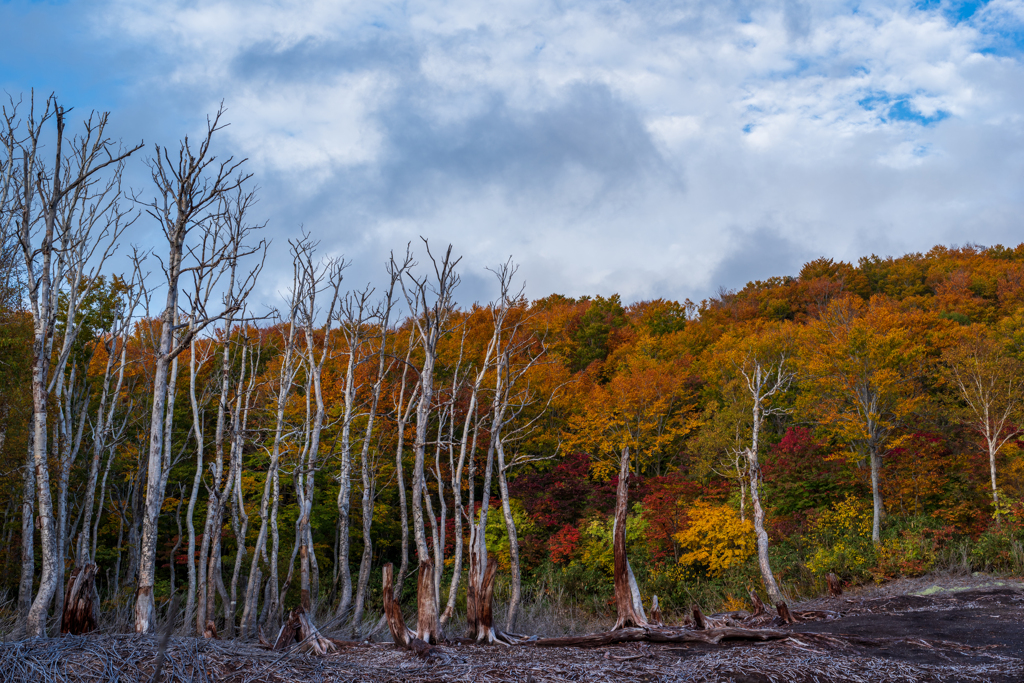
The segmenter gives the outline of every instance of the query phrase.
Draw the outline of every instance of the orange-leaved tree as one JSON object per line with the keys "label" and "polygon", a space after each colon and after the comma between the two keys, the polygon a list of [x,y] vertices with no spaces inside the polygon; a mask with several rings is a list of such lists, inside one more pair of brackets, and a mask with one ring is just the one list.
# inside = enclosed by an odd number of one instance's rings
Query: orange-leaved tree
{"label": "orange-leaved tree", "polygon": [[873,502],[872,540],[878,544],[884,510],[880,482],[883,458],[890,449],[900,445],[899,430],[921,404],[924,395],[918,389],[918,379],[926,359],[924,338],[911,332],[912,317],[920,313],[901,310],[896,303],[883,296],[876,296],[867,302],[852,296],[832,300],[819,319],[808,325],[804,339],[802,362],[804,392],[801,399],[804,408],[816,417],[820,427],[869,461]]}
{"label": "orange-leaved tree", "polygon": [[696,424],[693,412],[693,400],[686,369],[677,361],[656,359],[643,355],[633,354],[623,359],[623,366],[606,385],[594,384],[584,396],[582,410],[569,418],[563,444],[564,448],[593,454],[592,469],[598,478],[609,478],[616,470],[620,453],[627,447],[633,454],[633,470],[639,473],[647,470],[660,475],[664,460]]}
{"label": "orange-leaved tree", "polygon": [[982,436],[989,461],[992,500],[998,524],[1000,505],[997,481],[997,456],[1006,443],[1021,433],[1020,413],[1024,396],[1024,364],[1006,352],[1004,347],[983,324],[962,328],[958,343],[950,346],[943,354],[943,373],[948,382],[957,390],[966,407],[966,413],[971,426]]}

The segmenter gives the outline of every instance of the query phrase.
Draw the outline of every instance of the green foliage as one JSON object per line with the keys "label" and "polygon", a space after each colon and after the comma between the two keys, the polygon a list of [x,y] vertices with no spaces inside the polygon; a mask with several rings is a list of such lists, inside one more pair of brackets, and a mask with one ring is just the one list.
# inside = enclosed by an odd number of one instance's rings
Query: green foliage
{"label": "green foliage", "polygon": [[618,293],[606,298],[598,296],[591,301],[587,309],[580,317],[570,335],[574,345],[569,364],[570,369],[575,372],[585,369],[593,362],[603,360],[607,357],[610,351],[610,339],[614,332],[629,324]]}
{"label": "green foliage", "polygon": [[[499,505],[489,508],[485,533],[485,538],[489,552],[495,553],[500,568],[507,571],[511,565],[511,548],[504,513]],[[519,500],[512,498],[510,502],[510,508],[516,529],[517,536],[520,540],[537,532],[537,527],[534,521],[528,514]]]}
{"label": "green foliage", "polygon": [[[578,546],[578,562],[587,567],[598,569],[607,576],[612,576],[614,568],[613,540],[614,518],[593,518],[582,526],[581,536]],[[644,517],[642,506],[638,503],[633,506],[633,515],[627,515],[626,526],[626,544],[632,562],[643,562],[646,556],[646,538],[648,525]]]}

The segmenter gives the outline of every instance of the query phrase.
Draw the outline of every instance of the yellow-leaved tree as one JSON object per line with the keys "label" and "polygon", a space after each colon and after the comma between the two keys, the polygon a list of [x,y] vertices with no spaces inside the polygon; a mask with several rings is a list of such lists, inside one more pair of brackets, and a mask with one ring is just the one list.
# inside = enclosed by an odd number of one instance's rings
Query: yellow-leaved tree
{"label": "yellow-leaved tree", "polygon": [[900,443],[899,430],[922,404],[923,396],[918,384],[926,363],[925,340],[911,329],[919,312],[901,310],[896,303],[883,296],[877,296],[866,302],[854,295],[832,300],[819,319],[807,326],[802,355],[803,408],[816,417],[820,427],[869,462],[873,503],[872,538],[874,543],[880,542],[881,521],[884,513],[880,479],[884,456]]}

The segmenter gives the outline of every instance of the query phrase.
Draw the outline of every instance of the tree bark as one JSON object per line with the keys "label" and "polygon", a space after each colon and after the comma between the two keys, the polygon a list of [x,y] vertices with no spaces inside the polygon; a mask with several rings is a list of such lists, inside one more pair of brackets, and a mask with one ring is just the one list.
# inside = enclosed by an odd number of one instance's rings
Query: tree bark
{"label": "tree bark", "polygon": [[649,626],[641,604],[637,604],[630,579],[631,570],[628,565],[626,550],[626,521],[628,501],[629,450],[627,446],[622,451],[620,458],[619,478],[617,487],[613,539],[615,599],[618,617],[612,631],[633,626]]}
{"label": "tree bark", "polygon": [[68,581],[66,589],[60,630],[62,634],[80,635],[91,632],[97,629],[98,614],[98,605],[96,601],[95,577],[97,569],[97,565],[89,563],[74,569]]}
{"label": "tree bark", "polygon": [[395,594],[395,589],[393,585],[393,564],[387,563],[383,569],[383,606],[385,618],[394,642],[399,647],[408,647],[409,642],[415,637],[415,633],[407,627]]}
{"label": "tree bark", "polygon": [[34,541],[35,523],[34,509],[35,495],[35,481],[34,450],[31,430],[28,436],[28,454],[23,476],[22,521],[21,560],[21,571],[18,596],[18,619],[14,631],[15,635],[22,636],[26,633],[28,614],[32,604],[35,563]]}

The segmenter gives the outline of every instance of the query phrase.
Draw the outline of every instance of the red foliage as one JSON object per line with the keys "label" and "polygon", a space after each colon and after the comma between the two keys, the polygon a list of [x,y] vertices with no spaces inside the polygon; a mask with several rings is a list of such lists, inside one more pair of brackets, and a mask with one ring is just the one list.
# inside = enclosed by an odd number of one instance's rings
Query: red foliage
{"label": "red foliage", "polygon": [[828,459],[828,449],[815,440],[810,430],[804,427],[791,427],[771,451],[762,468],[769,506],[777,514],[781,516],[813,508],[825,507],[834,501],[842,499],[844,495],[858,489],[857,479],[847,465],[839,461]]}
{"label": "red foliage", "polygon": [[676,558],[673,536],[684,529],[688,520],[686,512],[697,498],[708,500],[719,500],[727,494],[727,484],[723,482],[714,482],[706,486],[694,481],[687,480],[681,471],[665,476],[651,478],[647,483],[648,493],[643,499],[645,518],[648,523],[648,541],[655,560],[671,556]]}
{"label": "red foliage", "polygon": [[575,527],[570,525],[566,525],[549,539],[548,544],[550,554],[550,558],[553,563],[569,562],[574,555],[580,539],[580,531]]}
{"label": "red foliage", "polygon": [[522,474],[510,483],[512,495],[522,501],[527,512],[538,526],[550,530],[577,523],[588,510],[596,509],[609,514],[614,505],[615,489],[617,477],[608,482],[594,482],[590,476],[590,458],[585,453],[570,454],[553,469],[546,472]]}

